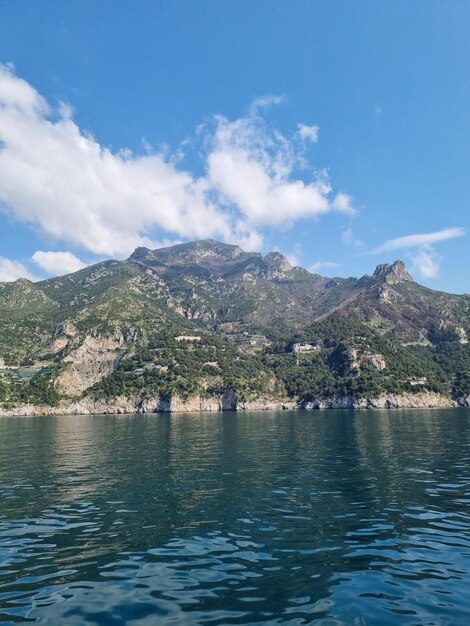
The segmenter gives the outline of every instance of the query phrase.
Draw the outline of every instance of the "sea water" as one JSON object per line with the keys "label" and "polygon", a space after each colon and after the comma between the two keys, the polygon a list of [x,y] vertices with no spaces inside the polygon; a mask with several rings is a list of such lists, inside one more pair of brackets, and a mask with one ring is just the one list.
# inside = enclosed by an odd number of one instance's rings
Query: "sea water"
{"label": "sea water", "polygon": [[401,625],[470,625],[470,410],[277,412],[111,416],[71,416],[0,419],[0,624],[87,625],[113,626],[171,624]]}

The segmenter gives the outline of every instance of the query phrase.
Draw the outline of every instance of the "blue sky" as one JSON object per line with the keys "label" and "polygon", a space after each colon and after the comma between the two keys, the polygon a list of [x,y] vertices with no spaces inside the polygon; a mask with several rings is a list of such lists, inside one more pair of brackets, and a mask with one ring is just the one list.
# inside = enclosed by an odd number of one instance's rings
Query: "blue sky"
{"label": "blue sky", "polygon": [[50,276],[108,257],[125,258],[136,245],[156,245],[207,237],[222,239],[264,252],[277,248],[303,266],[323,274],[345,276],[371,273],[376,264],[403,258],[421,284],[448,291],[470,292],[468,267],[470,111],[470,3],[466,1],[261,1],[68,1],[0,0],[0,205],[0,279]]}

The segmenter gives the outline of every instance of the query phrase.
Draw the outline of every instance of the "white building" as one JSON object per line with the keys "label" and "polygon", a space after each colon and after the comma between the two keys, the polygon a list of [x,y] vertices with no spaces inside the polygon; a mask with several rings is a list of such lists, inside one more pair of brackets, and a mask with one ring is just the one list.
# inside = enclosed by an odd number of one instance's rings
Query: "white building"
{"label": "white building", "polygon": [[307,352],[319,351],[320,347],[316,344],[306,343],[294,343],[292,349],[293,353],[295,354]]}

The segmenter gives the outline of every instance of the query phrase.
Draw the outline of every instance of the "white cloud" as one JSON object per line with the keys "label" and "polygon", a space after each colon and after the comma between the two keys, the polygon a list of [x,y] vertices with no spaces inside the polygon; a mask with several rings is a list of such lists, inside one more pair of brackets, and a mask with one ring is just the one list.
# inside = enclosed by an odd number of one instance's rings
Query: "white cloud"
{"label": "white cloud", "polygon": [[422,277],[430,279],[438,277],[440,265],[440,257],[434,250],[433,245],[440,242],[460,237],[465,234],[465,229],[458,227],[449,227],[436,232],[410,235],[391,239],[385,242],[371,251],[371,253],[380,253],[400,250],[404,250],[409,258],[411,259],[414,270],[419,272]]}
{"label": "white cloud", "polygon": [[314,217],[333,211],[349,214],[353,212],[351,197],[341,192],[331,199],[331,185],[324,173],[308,183],[294,176],[295,168],[303,163],[303,154],[300,147],[278,132],[270,132],[261,118],[250,117],[231,121],[218,115],[207,158],[207,179],[211,188],[217,191],[220,204],[238,208],[246,222],[255,227],[269,226],[277,227],[301,218]]}
{"label": "white cloud", "polygon": [[439,273],[439,258],[435,252],[430,248],[429,249],[421,248],[417,254],[411,255],[413,269],[421,274],[425,278],[437,278]]}
{"label": "white cloud", "polygon": [[251,117],[259,115],[261,110],[269,107],[275,105],[283,104],[286,100],[285,96],[274,95],[268,95],[270,94],[257,98],[251,103],[249,110],[249,116]]}
{"label": "white cloud", "polygon": [[2,106],[10,107],[27,115],[34,113],[46,114],[50,111],[45,100],[39,95],[37,91],[24,80],[14,75],[12,65],[0,65],[0,101]]}
{"label": "white cloud", "polygon": [[203,125],[201,133],[206,147],[200,176],[180,168],[178,151],[173,157],[166,151],[155,153],[148,149],[139,156],[125,149],[115,152],[101,145],[92,135],[81,130],[73,120],[70,107],[62,104],[54,111],[33,87],[15,75],[10,66],[0,66],[0,208],[14,220],[28,224],[54,240],[101,255],[123,257],[139,245],[153,246],[156,239],[194,239],[212,237],[258,249],[262,245],[264,228],[285,226],[300,218],[314,218],[329,212],[352,213],[351,198],[342,192],[333,196],[329,180],[323,175],[307,181],[296,177],[296,169],[305,166],[304,149],[298,135],[288,138],[277,131],[268,129],[259,113],[264,107],[284,101],[279,96],[269,96],[254,101],[247,117],[232,121],[222,117],[214,117],[214,124]]}
{"label": "white cloud", "polygon": [[300,139],[303,141],[309,141],[313,143],[318,143],[318,134],[319,130],[318,126],[311,126],[301,123],[297,124]]}
{"label": "white cloud", "polygon": [[342,230],[341,236],[341,240],[343,244],[359,247],[363,245],[363,242],[355,237],[353,231],[351,227],[347,227]]}
{"label": "white cloud", "polygon": [[331,269],[340,267],[341,265],[340,263],[328,261],[318,261],[314,263],[308,268],[310,272],[314,273],[318,273],[320,270],[327,269]]}
{"label": "white cloud", "polygon": [[[228,239],[232,233],[229,219],[205,198],[207,186],[204,180],[196,179],[186,172],[177,170],[160,155],[130,156],[124,153],[115,154],[99,145],[93,137],[84,134],[69,117],[60,116],[54,121],[46,117],[32,98],[21,98],[22,108],[13,105],[11,95],[5,100],[0,90],[0,203],[7,206],[13,218],[37,226],[51,237],[103,255],[127,255],[135,246],[152,242],[149,234],[154,226],[185,237],[219,236]],[[0,74],[10,76],[8,83],[17,80],[8,70],[2,69]]]}
{"label": "white cloud", "polygon": [[23,264],[18,261],[0,257],[0,282],[9,282],[14,281],[20,278],[26,278],[31,280],[36,279],[27,269]]}
{"label": "white cloud", "polygon": [[32,260],[48,274],[52,276],[59,276],[77,271],[87,266],[80,259],[70,252],[64,251],[37,251],[32,255]]}
{"label": "white cloud", "polygon": [[352,198],[347,194],[340,192],[339,191],[334,198],[331,203],[332,209],[338,212],[349,215],[353,215],[357,212],[352,205]]}
{"label": "white cloud", "polygon": [[371,252],[375,253],[388,252],[396,250],[407,249],[431,245],[443,241],[463,236],[465,233],[464,229],[459,227],[449,227],[436,232],[430,233],[409,235],[388,240]]}

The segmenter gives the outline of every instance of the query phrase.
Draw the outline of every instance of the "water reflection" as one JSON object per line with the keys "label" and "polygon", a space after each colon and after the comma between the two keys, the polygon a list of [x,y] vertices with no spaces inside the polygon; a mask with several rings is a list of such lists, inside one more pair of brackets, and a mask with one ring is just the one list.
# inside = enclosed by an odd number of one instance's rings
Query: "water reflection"
{"label": "water reflection", "polygon": [[379,624],[470,624],[467,596],[469,577],[470,411],[440,411],[289,413],[263,413],[239,415],[116,416],[0,419],[0,621],[4,623],[83,624]]}

